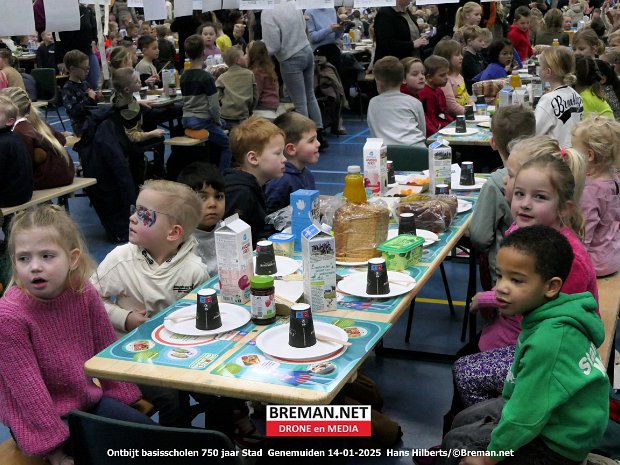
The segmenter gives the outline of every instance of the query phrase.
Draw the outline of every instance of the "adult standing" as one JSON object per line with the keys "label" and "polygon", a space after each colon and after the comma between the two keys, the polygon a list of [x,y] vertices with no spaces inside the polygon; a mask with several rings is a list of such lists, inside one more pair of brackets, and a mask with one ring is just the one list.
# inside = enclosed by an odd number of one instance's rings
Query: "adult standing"
{"label": "adult standing", "polygon": [[420,32],[415,19],[408,8],[411,0],[396,0],[396,6],[380,8],[376,16],[374,24],[376,43],[376,49],[374,59],[375,62],[385,56],[394,56],[400,59],[411,56],[420,57],[420,49],[429,43],[425,37],[420,37]]}
{"label": "adult standing", "polygon": [[338,42],[344,31],[344,27],[338,23],[335,8],[322,8],[320,9],[309,9],[304,12],[307,18],[307,28],[311,45],[316,55],[323,56],[336,68],[339,73],[341,69],[341,53]]}
{"label": "adult standing", "polygon": [[302,10],[296,9],[295,0],[281,0],[275,4],[273,9],[263,11],[261,20],[262,26],[263,40],[270,55],[275,55],[280,65],[280,69],[283,81],[298,113],[311,118],[316,124],[320,142],[325,147],[325,141],[323,137],[323,126],[321,114],[314,90],[314,56],[306,34],[306,24]]}

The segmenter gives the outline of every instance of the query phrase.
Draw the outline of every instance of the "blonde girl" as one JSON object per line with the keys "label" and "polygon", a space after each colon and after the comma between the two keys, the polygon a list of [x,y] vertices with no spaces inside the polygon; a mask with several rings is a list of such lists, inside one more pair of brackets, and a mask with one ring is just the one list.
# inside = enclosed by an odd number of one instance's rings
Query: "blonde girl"
{"label": "blonde girl", "polygon": [[620,157],[620,123],[598,115],[594,115],[576,125],[572,132],[573,147],[583,155],[586,162],[586,174],[584,190],[580,204],[585,220],[584,244],[592,260],[597,276],[605,276],[620,270],[620,181],[616,173],[616,167]]}
{"label": "blonde girl", "polygon": [[277,77],[273,63],[263,41],[251,41],[248,47],[248,68],[254,73],[259,95],[259,100],[256,110],[260,112],[265,111],[273,112],[275,118],[279,105],[279,89]]}
{"label": "blonde girl", "polygon": [[482,16],[482,9],[479,3],[472,2],[466,2],[463,6],[458,8],[455,19],[454,32],[464,26],[477,26],[480,24]]}
{"label": "blonde girl", "polygon": [[535,109],[536,125],[536,135],[548,134],[556,138],[562,147],[569,147],[571,130],[576,123],[582,119],[583,109],[583,103],[581,97],[571,86],[576,83],[575,68],[575,61],[572,51],[567,47],[546,47],[539,56],[540,72],[540,77],[550,83],[550,91],[542,96]]}
{"label": "blonde girl", "polygon": [[[598,295],[595,272],[587,252],[578,235],[583,225],[583,219],[578,206],[582,191],[585,175],[585,163],[578,151],[570,149],[561,149],[556,140],[546,136],[537,136],[516,143],[512,148],[508,162],[516,172],[511,189],[506,189],[507,194],[511,193],[511,210],[515,223],[506,231],[507,235],[522,227],[537,225],[553,227],[566,237],[573,250],[574,258],[569,275],[563,285],[562,291],[569,294],[591,292],[598,302]],[[501,394],[503,383],[513,359],[516,341],[520,332],[520,317],[499,315],[483,329],[479,343],[480,353],[460,358],[455,364],[453,370],[457,388],[465,407]],[[479,293],[476,297],[476,309],[498,308],[494,291]]]}
{"label": "blonde girl", "polygon": [[583,27],[574,34],[572,45],[575,55],[580,55],[593,57],[593,58],[604,53],[605,49],[603,42],[599,38],[595,31],[590,27]]}
{"label": "blonde girl", "polygon": [[65,137],[60,133],[54,131],[40,116],[36,109],[31,108],[31,102],[25,90],[17,87],[12,87],[1,90],[0,94],[10,98],[18,109],[18,117],[13,127],[13,132],[21,138],[32,159],[34,175],[34,189],[43,189],[64,186],[72,183],[75,173],[74,164],[64,147]]}
{"label": "blonde girl", "polygon": [[435,47],[433,54],[446,58],[449,63],[448,84],[441,88],[445,95],[448,113],[453,116],[459,115],[463,115],[465,111],[465,106],[471,103],[470,97],[466,88],[464,79],[461,73],[463,60],[462,47],[460,43],[454,40],[447,40],[443,39]]}
{"label": "blonde girl", "polygon": [[407,57],[400,60],[404,68],[405,76],[401,88],[401,92],[417,98],[417,93],[424,88],[426,82],[425,79],[425,69],[422,62],[419,58]]}
{"label": "blonde girl", "polygon": [[88,279],[94,268],[75,224],[60,207],[46,204],[18,213],[11,223],[8,242],[8,251],[13,267],[12,282],[0,303],[0,421],[9,427],[19,447],[28,455],[45,456],[52,465],[72,465],[73,461],[66,453],[64,448],[70,438],[66,417],[71,410],[77,409],[112,418],[143,423],[152,423],[149,418],[128,406],[140,398],[140,392],[136,386],[123,382],[100,380],[100,386],[84,373],[84,362],[117,340],[101,299]]}

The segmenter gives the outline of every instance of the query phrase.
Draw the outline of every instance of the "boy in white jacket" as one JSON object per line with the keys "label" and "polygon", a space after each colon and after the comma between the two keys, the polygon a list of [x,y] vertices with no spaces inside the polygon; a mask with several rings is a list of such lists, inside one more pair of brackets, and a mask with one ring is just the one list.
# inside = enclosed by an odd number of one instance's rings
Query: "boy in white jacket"
{"label": "boy in white jacket", "polygon": [[[202,217],[202,203],[199,196],[187,186],[170,181],[153,180],[145,182],[129,217],[129,243],[116,248],[106,256],[91,279],[102,298],[111,321],[117,333],[129,332],[143,323],[149,318],[178,300],[210,277],[206,267],[194,252],[197,243],[192,234]],[[189,404],[187,394],[175,390],[149,386],[141,386],[143,396],[159,407],[160,425],[184,427],[192,426],[188,411]]]}

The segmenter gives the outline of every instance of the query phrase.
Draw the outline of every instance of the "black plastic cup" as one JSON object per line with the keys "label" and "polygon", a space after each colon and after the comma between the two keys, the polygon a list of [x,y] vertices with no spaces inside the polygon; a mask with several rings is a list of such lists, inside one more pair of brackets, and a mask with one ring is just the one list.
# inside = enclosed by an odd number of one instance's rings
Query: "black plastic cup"
{"label": "black plastic cup", "polygon": [[222,323],[216,291],[210,288],[198,290],[197,301],[196,328],[200,330],[213,330],[222,326]]}
{"label": "black plastic cup", "polygon": [[462,162],[461,167],[460,184],[464,186],[471,186],[475,184],[474,169],[473,162]]}
{"label": "black plastic cup", "polygon": [[449,195],[449,189],[450,189],[448,184],[437,184],[435,187],[435,195]]}
{"label": "black plastic cup", "polygon": [[291,347],[302,348],[310,347],[316,344],[316,339],[310,305],[303,303],[291,305],[289,333],[289,344]]}
{"label": "black plastic cup", "polygon": [[256,259],[255,274],[260,275],[272,275],[277,272],[277,268],[275,254],[272,242],[265,240],[257,242],[256,253]]}
{"label": "black plastic cup", "polygon": [[366,293],[370,295],[384,295],[390,292],[387,269],[387,266],[384,258],[373,258],[368,261],[367,285]]}
{"label": "black plastic cup", "polygon": [[399,235],[404,234],[409,234],[416,235],[416,230],[415,217],[413,213],[401,213],[399,216],[399,226],[398,233]]}
{"label": "black plastic cup", "polygon": [[475,121],[475,117],[474,106],[473,104],[468,104],[470,105],[465,105],[465,119],[468,121]]}
{"label": "black plastic cup", "polygon": [[466,121],[464,115],[457,115],[456,118],[456,127],[455,132],[458,133],[466,133],[467,131]]}
{"label": "black plastic cup", "polygon": [[476,96],[476,104],[486,104],[486,99],[484,95],[480,95]]}

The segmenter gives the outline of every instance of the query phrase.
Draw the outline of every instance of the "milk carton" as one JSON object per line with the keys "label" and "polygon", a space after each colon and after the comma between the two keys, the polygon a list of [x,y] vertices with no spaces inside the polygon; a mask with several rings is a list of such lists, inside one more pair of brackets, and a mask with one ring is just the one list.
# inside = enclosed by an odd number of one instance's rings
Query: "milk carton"
{"label": "milk carton", "polygon": [[383,196],[387,191],[387,150],[382,138],[368,138],[363,149],[364,175],[364,184],[366,188],[370,188],[374,196]]}
{"label": "milk carton", "polygon": [[221,297],[222,301],[235,304],[244,304],[250,300],[250,280],[253,276],[252,239],[250,226],[239,218],[237,213],[222,221],[214,233]]}
{"label": "milk carton", "polygon": [[498,98],[498,107],[501,107],[505,106],[513,104],[512,103],[514,90],[511,86],[506,86],[499,91]]}
{"label": "milk carton", "polygon": [[436,185],[441,184],[446,184],[451,187],[451,172],[452,152],[448,142],[440,137],[438,140],[429,145],[429,190],[430,194],[434,194]]}
{"label": "milk carton", "polygon": [[303,230],[301,239],[304,276],[304,301],[311,306],[312,312],[320,312],[332,310],[336,310],[336,270],[335,247],[335,238],[328,232],[332,229],[326,225],[313,224]]}
{"label": "milk carton", "polygon": [[291,231],[295,236],[295,251],[301,252],[301,232],[315,222],[320,222],[320,203],[318,190],[312,190],[300,189],[290,194],[290,203],[292,208],[291,225]]}

